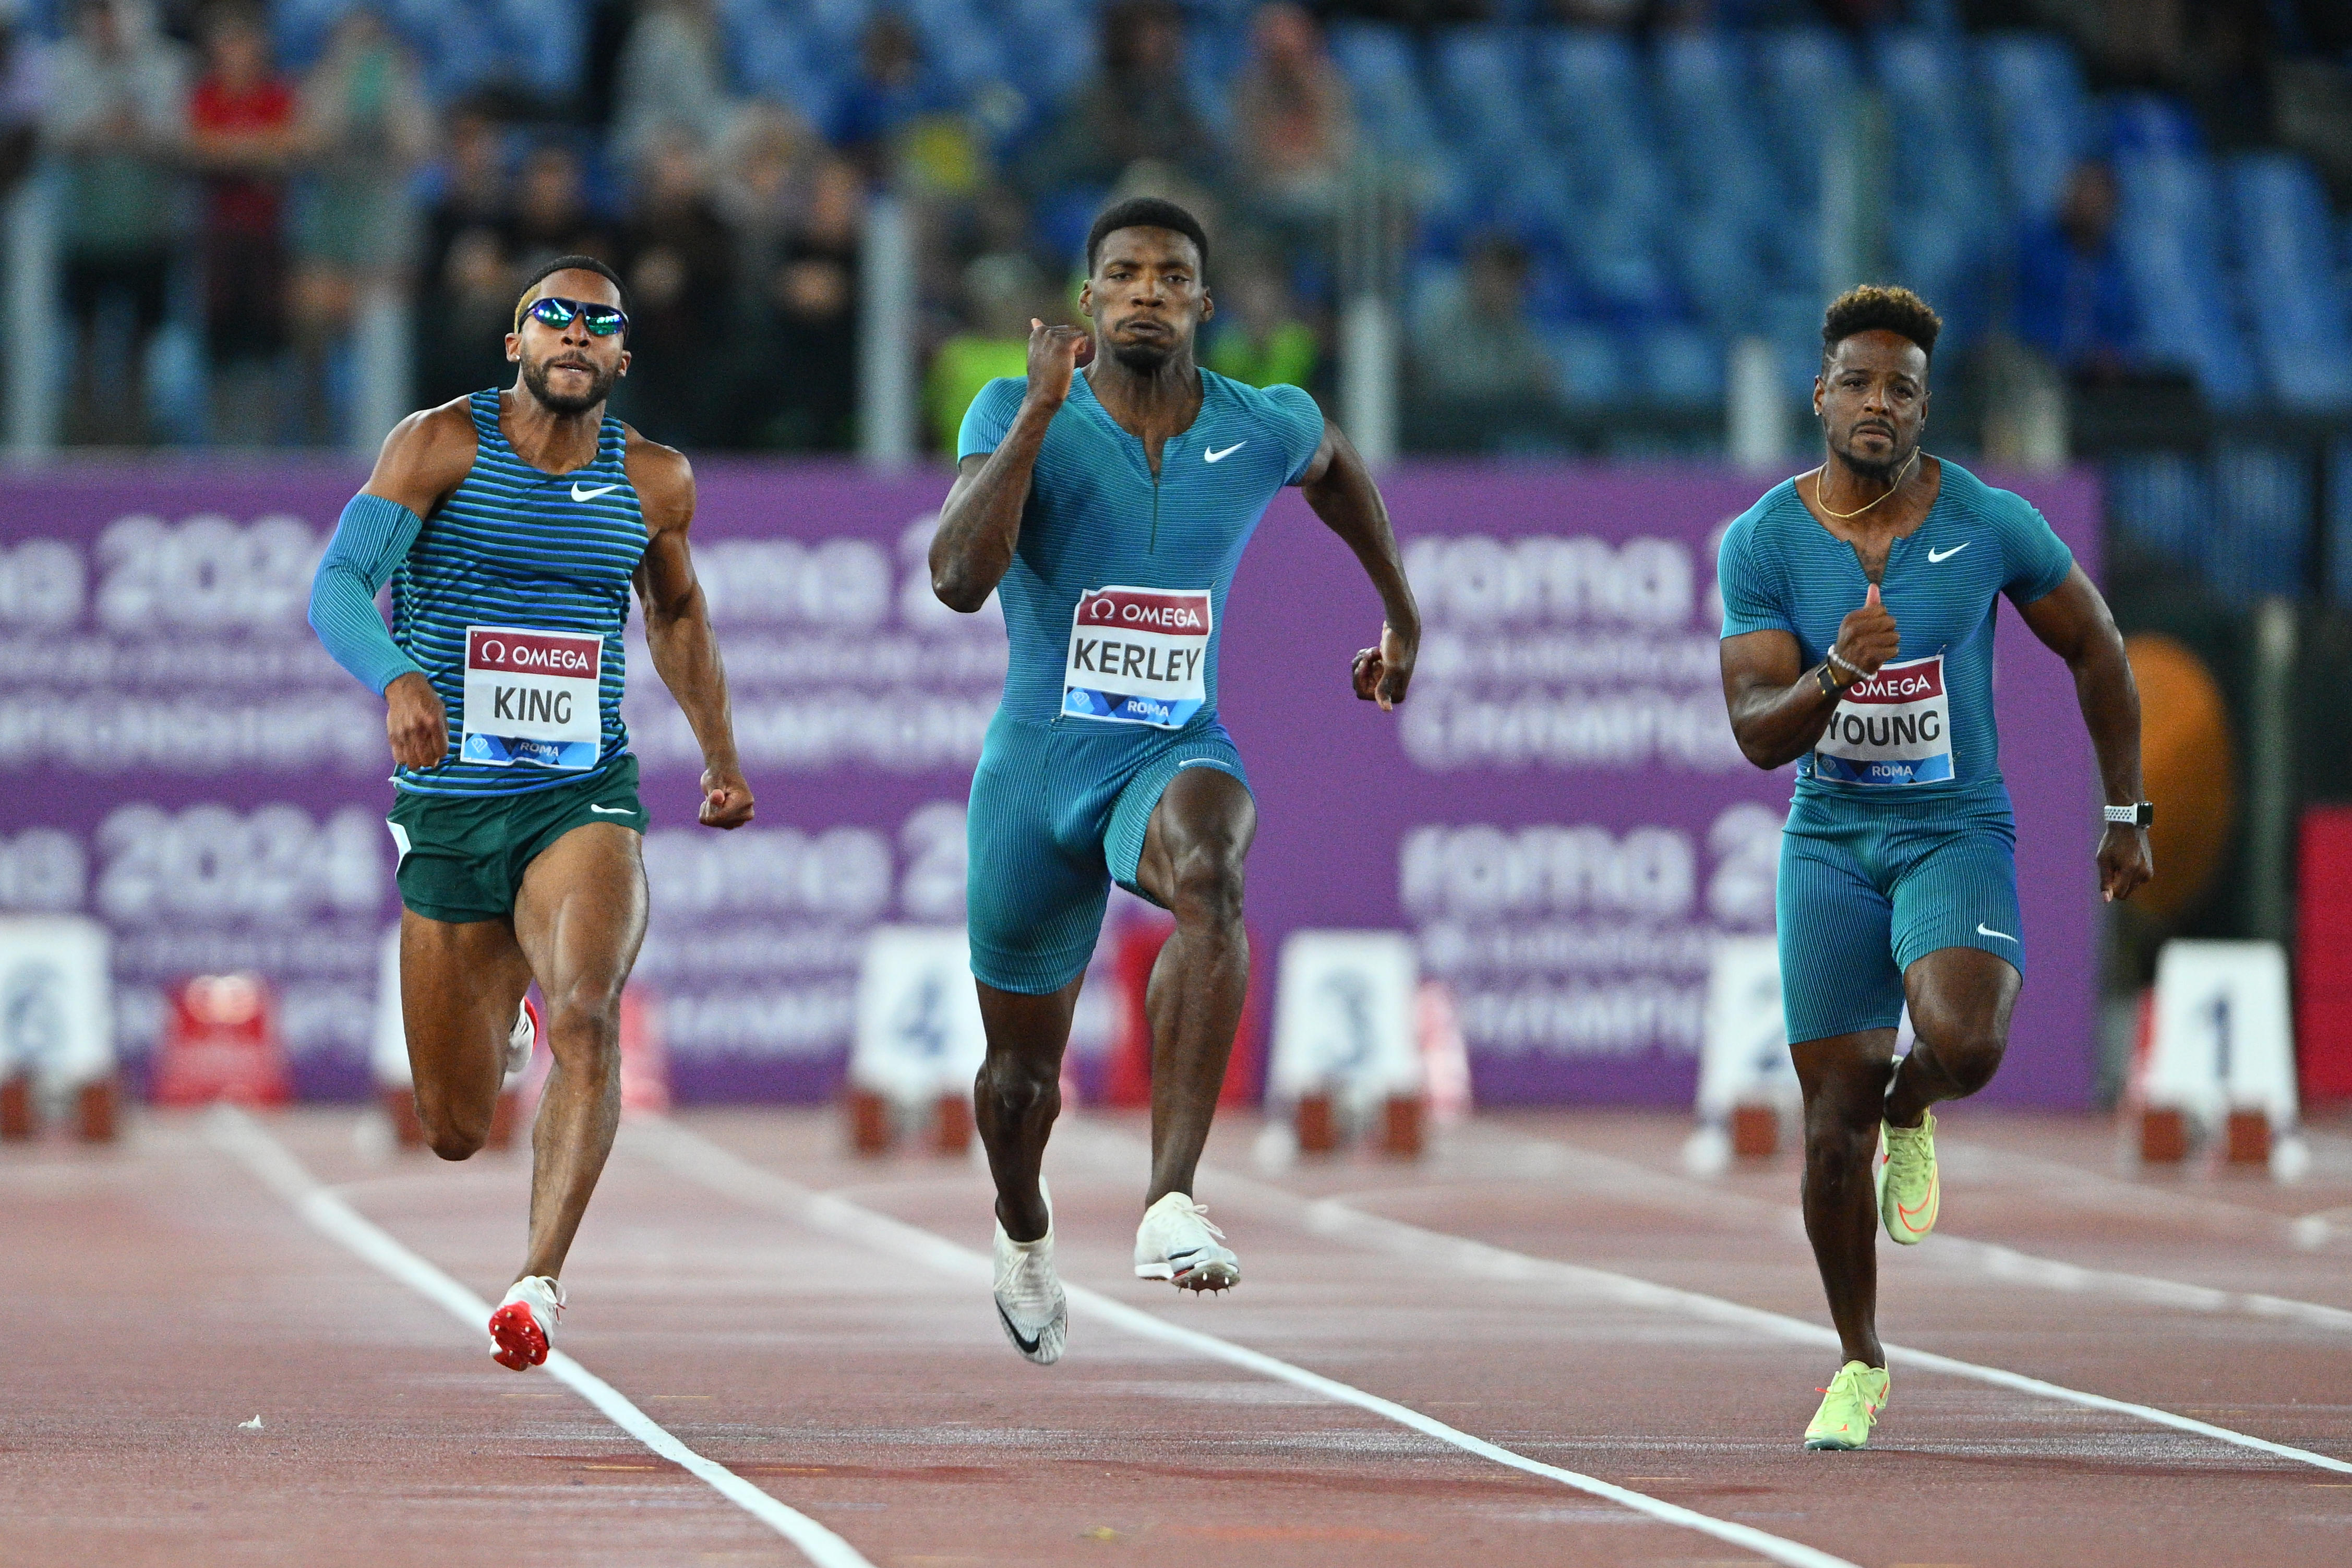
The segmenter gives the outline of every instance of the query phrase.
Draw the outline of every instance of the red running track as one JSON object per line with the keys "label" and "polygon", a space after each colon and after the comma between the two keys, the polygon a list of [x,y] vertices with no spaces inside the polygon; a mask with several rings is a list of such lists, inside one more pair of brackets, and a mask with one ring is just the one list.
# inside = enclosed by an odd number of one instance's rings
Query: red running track
{"label": "red running track", "polygon": [[[964,1162],[848,1159],[830,1114],[716,1113],[626,1127],[567,1274],[573,1304],[558,1344],[671,1434],[885,1568],[1202,1560],[1255,1564],[1730,1563],[1768,1561],[1754,1550],[1465,1448],[1446,1430],[1752,1531],[1779,1561],[1874,1564],[2341,1563],[2352,1558],[2352,1135],[2321,1130],[2308,1180],[2121,1172],[2110,1124],[1959,1111],[1945,1120],[1945,1229],[1917,1250],[1881,1249],[1889,1340],[2055,1390],[1896,1363],[1891,1407],[1867,1453],[1807,1455],[1796,1441],[1833,1363],[1786,1164],[1697,1183],[1679,1174],[1680,1119],[1598,1113],[1492,1117],[1454,1132],[1415,1166],[1358,1158],[1261,1172],[1248,1119],[1221,1127],[1201,1192],[1244,1260],[1240,1290],[1201,1301],[1129,1277],[1144,1171],[1139,1124],[1094,1117],[1066,1124],[1049,1157],[1065,1278],[1082,1287],[1066,1361],[1033,1368],[1004,1344],[985,1292],[988,1185]],[[478,1333],[315,1226],[255,1168],[272,1139],[367,1223],[478,1295],[495,1300],[520,1249],[528,1168],[520,1154],[443,1164],[369,1152],[351,1113],[316,1111],[253,1123],[145,1115],[111,1151],[42,1144],[0,1150],[7,1281],[0,1298],[0,1563],[804,1563],[802,1549],[691,1472],[653,1453],[547,1372],[504,1373]],[[1433,1418],[1438,1437],[1336,1397],[1308,1373]],[[2166,1411],[2286,1452],[2159,1424]],[[2086,1407],[2065,1390],[2147,1407]]]}

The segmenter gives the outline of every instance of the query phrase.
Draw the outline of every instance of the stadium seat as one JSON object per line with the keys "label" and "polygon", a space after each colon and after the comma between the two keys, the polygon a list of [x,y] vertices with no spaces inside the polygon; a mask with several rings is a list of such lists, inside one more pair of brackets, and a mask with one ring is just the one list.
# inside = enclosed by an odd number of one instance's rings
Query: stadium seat
{"label": "stadium seat", "polygon": [[2301,157],[2280,152],[2242,154],[2230,162],[2227,178],[2243,262],[2244,308],[2273,394],[2286,407],[2299,411],[2335,412],[2352,407],[2352,329],[2337,275],[2326,196],[2315,173]]}
{"label": "stadium seat", "polygon": [[2000,34],[1986,38],[1979,49],[1979,68],[1990,92],[1992,122],[2012,211],[2026,221],[2045,220],[2056,211],[2073,166],[2094,151],[2089,101],[2074,51],[2054,36],[2040,34]]}
{"label": "stadium seat", "polygon": [[2117,172],[2122,201],[2116,238],[2127,276],[2140,305],[2144,352],[2151,361],[2192,370],[2209,400],[2222,408],[2246,406],[2261,390],[2252,359],[2235,325],[2229,286],[2222,269],[2222,249],[2211,162],[2201,154],[2133,152],[2118,156]]}

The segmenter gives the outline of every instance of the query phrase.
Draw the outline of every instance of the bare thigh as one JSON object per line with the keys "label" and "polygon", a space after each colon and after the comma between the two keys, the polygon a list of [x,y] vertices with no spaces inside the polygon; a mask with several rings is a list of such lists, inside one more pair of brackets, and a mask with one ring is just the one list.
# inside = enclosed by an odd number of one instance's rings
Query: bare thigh
{"label": "bare thigh", "polygon": [[435,1147],[447,1155],[469,1153],[486,1136],[503,1079],[503,1047],[533,974],[508,921],[444,922],[402,911],[400,980],[404,1026],[420,1117]]}

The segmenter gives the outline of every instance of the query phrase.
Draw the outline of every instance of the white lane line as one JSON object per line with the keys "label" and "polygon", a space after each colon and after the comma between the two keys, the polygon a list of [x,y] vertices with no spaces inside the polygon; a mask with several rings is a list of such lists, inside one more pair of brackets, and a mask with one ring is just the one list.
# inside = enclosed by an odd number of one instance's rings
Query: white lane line
{"label": "white lane line", "polygon": [[[315,1229],[467,1324],[487,1342],[488,1303],[365,1218],[321,1184],[252,1116],[224,1103],[209,1115],[205,1129],[208,1142],[234,1157]],[[874,1568],[868,1560],[827,1527],[781,1502],[723,1466],[693,1450],[640,1410],[630,1400],[563,1352],[551,1350],[544,1368],[648,1449],[684,1469],[793,1543],[817,1568]],[[485,1376],[509,1375],[485,1368]]]}
{"label": "white lane line", "polygon": [[[1826,1327],[1769,1311],[1622,1274],[1524,1253],[1369,1213],[1335,1199],[1309,1199],[1276,1185],[1203,1166],[1202,1174],[1248,1201],[1295,1213],[1305,1228],[1320,1237],[1422,1261],[1442,1257],[1463,1272],[1499,1282],[1561,1284],[1589,1296],[1748,1329],[1798,1343],[1838,1349],[1837,1335]],[[2122,1400],[1933,1353],[1885,1343],[1890,1364],[1909,1365],[1994,1385],[2088,1408],[2110,1411],[2329,1470],[2352,1474],[2352,1462],[2229,1429],[2157,1407]],[[1064,1148],[1092,1146],[1097,1156],[1114,1149],[1128,1156],[1144,1150],[1142,1143],[1118,1130],[1066,1116],[1060,1128]],[[1594,1155],[1604,1166],[1623,1163]]]}
{"label": "white lane line", "polygon": [[[1940,1268],[1962,1267],[1995,1279],[2068,1293],[2105,1293],[2150,1305],[2210,1313],[2246,1315],[2339,1333],[2352,1333],[2352,1310],[2258,1292],[2241,1292],[2069,1263],[1938,1230],[1935,1242],[1904,1262]],[[1797,1210],[1551,1137],[1512,1133],[1489,1134],[1532,1167],[1515,1173],[1530,1179],[1564,1176],[1590,1190],[1619,1199],[1688,1213],[1692,1198],[1703,1198],[1707,1212],[1735,1209],[1766,1218],[1801,1238],[1802,1219]],[[2050,1165],[2050,1169],[2075,1175],[2072,1168]],[[2230,1207],[2234,1214],[2253,1215],[2256,1211]]]}
{"label": "white lane line", "polygon": [[[1064,1282],[1072,1304],[1133,1334],[1184,1349],[1358,1408],[1496,1464],[1562,1484],[1667,1523],[1707,1535],[1793,1568],[1855,1568],[1844,1559],[1751,1527],[1709,1516],[1588,1475],[1536,1460],[1450,1426],[1419,1411],[1217,1336],[1174,1324],[1087,1288]],[[677,1124],[649,1117],[630,1124],[628,1145],[681,1176],[741,1203],[934,1268],[984,1291],[992,1281],[992,1262],[985,1255],[835,1195],[818,1192],[759,1167]]]}

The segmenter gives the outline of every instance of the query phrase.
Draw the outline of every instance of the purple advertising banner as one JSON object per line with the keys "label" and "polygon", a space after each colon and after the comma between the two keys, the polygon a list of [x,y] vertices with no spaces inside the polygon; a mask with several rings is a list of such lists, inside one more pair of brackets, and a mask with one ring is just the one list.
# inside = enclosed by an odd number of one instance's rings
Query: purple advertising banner
{"label": "purple advertising banner", "polygon": [[[1732,747],[1717,678],[1714,539],[1762,486],[1708,469],[1525,465],[1412,466],[1385,482],[1429,632],[1412,701],[1390,716],[1349,695],[1348,660],[1377,632],[1379,606],[1353,559],[1291,493],[1276,502],[1240,572],[1223,627],[1223,709],[1249,764],[1262,814],[1248,895],[1263,967],[1297,928],[1401,928],[1456,998],[1483,1102],[1687,1103],[1694,1091],[1706,957],[1719,936],[1770,930],[1774,860],[1791,775],[1754,770]],[[329,464],[76,469],[0,477],[0,912],[87,912],[112,931],[119,1039],[135,1077],[159,1033],[167,988],[185,975],[251,968],[273,981],[299,1091],[318,1098],[365,1092],[383,934],[396,918],[382,706],[320,653],[303,621],[311,567],[360,474]],[[922,557],[945,474],[882,480],[842,465],[704,463],[694,546],[722,642],[758,822],[729,836],[694,826],[699,755],[632,630],[626,715],[644,768],[654,920],[637,973],[654,997],[682,1100],[816,1100],[840,1082],[867,933],[879,924],[954,925],[963,909],[963,795],[1003,673],[1003,633],[993,611],[957,617],[930,598]],[[2093,1059],[2095,772],[2064,668],[2004,613],[1997,686],[2005,770],[2016,802],[2030,975],[1996,1099],[2060,1106],[2088,1103]],[[2095,573],[2097,493],[2072,475],[2020,485]],[[1098,1051],[1110,1034],[1108,989],[1091,987],[1075,1045]]]}

